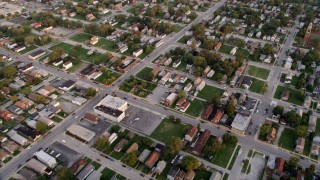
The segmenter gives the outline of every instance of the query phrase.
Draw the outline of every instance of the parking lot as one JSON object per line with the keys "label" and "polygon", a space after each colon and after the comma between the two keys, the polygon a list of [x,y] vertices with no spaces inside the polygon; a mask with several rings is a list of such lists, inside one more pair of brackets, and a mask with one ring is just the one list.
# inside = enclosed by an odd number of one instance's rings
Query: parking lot
{"label": "parking lot", "polygon": [[126,112],[126,116],[120,123],[125,125],[136,130],[148,135],[150,135],[159,124],[160,124],[161,120],[161,116],[147,111],[134,106],[130,106]]}
{"label": "parking lot", "polygon": [[[52,156],[56,157],[59,160],[63,163],[61,164],[68,167],[70,167],[77,161],[82,157],[82,154],[81,154],[74,150],[68,147],[67,146],[56,141],[48,147],[46,151],[47,152]],[[56,155],[60,154],[61,155],[57,157],[58,156]],[[50,153],[53,151],[54,151],[52,154]]]}
{"label": "parking lot", "polygon": [[61,107],[63,111],[69,114],[70,114],[78,108],[79,106],[71,102],[61,98],[57,101],[59,102]]}
{"label": "parking lot", "polygon": [[56,27],[52,29],[51,32],[53,32],[55,35],[59,36],[64,35],[62,36],[66,36],[72,33],[73,31],[72,30],[60,27]]}
{"label": "parking lot", "polygon": [[147,97],[149,102],[153,104],[159,104],[159,103],[161,99],[165,94],[165,93],[167,90],[166,88],[159,86],[155,88],[152,94],[151,94]]}

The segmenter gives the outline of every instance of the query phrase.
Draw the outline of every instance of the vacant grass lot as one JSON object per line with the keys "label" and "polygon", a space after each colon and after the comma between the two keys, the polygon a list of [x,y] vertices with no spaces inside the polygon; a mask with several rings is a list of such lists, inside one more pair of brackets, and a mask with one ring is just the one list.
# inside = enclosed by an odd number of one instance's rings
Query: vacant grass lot
{"label": "vacant grass lot", "polygon": [[136,78],[137,77],[141,79],[146,80],[146,76],[152,71],[152,68],[148,67],[145,67],[145,68],[140,71],[140,72],[136,74]]}
{"label": "vacant grass lot", "polygon": [[180,43],[186,44],[187,42],[192,36],[183,36],[182,38],[177,41]]}
{"label": "vacant grass lot", "polygon": [[24,54],[33,50],[39,47],[36,47],[38,46],[32,45],[28,47],[25,47],[27,48],[19,52],[19,54]]}
{"label": "vacant grass lot", "polygon": [[278,146],[291,151],[294,151],[296,145],[296,141],[298,137],[297,136],[295,130],[287,128],[285,128],[282,133],[279,140]]}
{"label": "vacant grass lot", "polygon": [[101,175],[100,180],[108,180],[112,178],[115,174],[116,173],[112,170],[107,168],[105,168],[101,171],[102,177]]}
{"label": "vacant grass lot", "polygon": [[302,105],[304,101],[304,99],[300,97],[299,91],[294,89],[288,88],[282,87],[284,86],[278,86],[274,96],[274,98],[279,99],[281,99],[282,95],[282,93],[286,90],[288,90],[290,93],[289,97],[288,102],[298,105]]}
{"label": "vacant grass lot", "polygon": [[[106,50],[113,51],[117,49],[114,42],[103,38],[99,37],[99,39],[98,43],[93,46],[99,47]],[[78,34],[70,38],[72,40],[77,42],[84,43],[89,42],[93,36],[93,35],[88,34],[84,33],[79,33],[81,34]]]}
{"label": "vacant grass lot", "polygon": [[202,101],[197,99],[194,99],[191,103],[190,101],[190,105],[189,107],[186,111],[185,113],[192,116],[197,117],[198,117],[205,107],[205,102]]}
{"label": "vacant grass lot", "polygon": [[315,133],[318,134],[320,134],[320,118],[318,118],[317,121],[316,125],[316,129]]}
{"label": "vacant grass lot", "polygon": [[219,51],[220,52],[227,54],[230,54],[230,51],[234,48],[232,46],[224,45],[222,45]]}
{"label": "vacant grass lot", "polygon": [[161,141],[165,143],[169,141],[170,138],[174,136],[176,137],[183,138],[187,130],[189,129],[190,125],[187,125],[179,123],[175,123],[166,118],[165,118],[154,131],[151,135],[151,137],[157,140]]}
{"label": "vacant grass lot", "polygon": [[270,70],[269,70],[262,68],[250,65],[249,66],[248,74],[251,76],[252,76],[266,80],[267,80],[268,76],[269,76]]}
{"label": "vacant grass lot", "polygon": [[204,99],[208,101],[211,101],[212,97],[217,96],[217,97],[221,97],[224,91],[223,90],[212,86],[206,85],[205,86],[198,94],[197,97]]}
{"label": "vacant grass lot", "polygon": [[114,72],[110,70],[105,71],[107,72],[103,72],[103,74],[95,80],[101,83],[106,85],[110,85],[111,84],[121,76],[121,74]]}
{"label": "vacant grass lot", "polygon": [[252,84],[249,89],[252,93],[253,92],[257,93],[262,94],[263,90],[263,88],[266,84],[265,82],[254,78],[252,78]]}
{"label": "vacant grass lot", "polygon": [[233,151],[235,150],[236,144],[228,143],[224,143],[225,147],[223,150],[218,152],[214,154],[211,162],[214,164],[215,164],[224,168],[226,168],[228,164],[229,160],[230,161]]}

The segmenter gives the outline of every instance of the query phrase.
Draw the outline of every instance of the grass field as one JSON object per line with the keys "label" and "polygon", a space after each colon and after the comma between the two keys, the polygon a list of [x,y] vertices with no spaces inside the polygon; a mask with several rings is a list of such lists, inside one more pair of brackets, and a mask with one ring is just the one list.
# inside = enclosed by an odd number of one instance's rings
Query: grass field
{"label": "grass field", "polygon": [[305,144],[303,154],[307,156],[309,156],[311,149],[311,142],[309,138],[305,138]]}
{"label": "grass field", "polygon": [[263,90],[263,88],[266,84],[265,82],[254,78],[252,78],[252,84],[249,89],[252,93],[253,92],[257,93],[262,94]]}
{"label": "grass field", "polygon": [[174,136],[182,139],[184,136],[187,130],[189,129],[190,125],[186,125],[179,123],[175,123],[166,118],[165,118],[154,131],[151,135],[151,137],[157,140],[161,141],[165,143],[168,142],[169,139]]}
{"label": "grass field", "polygon": [[141,71],[136,74],[136,78],[137,77],[141,79],[146,80],[146,78],[145,78],[152,70],[153,69],[149,67],[145,67],[145,68],[141,70]]}
{"label": "grass field", "polygon": [[234,55],[240,55],[241,53],[244,57],[248,57],[250,53],[249,54],[248,50],[242,48],[238,48],[236,54]]}
{"label": "grass field", "polygon": [[279,99],[281,99],[282,93],[286,90],[288,90],[290,93],[289,97],[288,102],[298,105],[302,105],[304,101],[304,99],[300,97],[299,91],[294,89],[288,88],[286,88],[282,86],[278,86],[274,96],[274,98]]}
{"label": "grass field", "polygon": [[106,85],[110,85],[111,84],[121,76],[121,74],[114,72],[110,70],[105,71],[107,72],[103,72],[103,74],[95,80],[101,83]]}
{"label": "grass field", "polygon": [[230,54],[230,51],[234,48],[232,46],[224,45],[222,45],[219,51],[220,52],[224,53],[225,54]]}
{"label": "grass field", "polygon": [[102,177],[101,175],[100,180],[108,180],[112,178],[115,174],[116,173],[112,170],[107,168],[105,168],[101,171]]}
{"label": "grass field", "polygon": [[241,148],[240,144],[239,147],[238,145],[235,153],[236,154],[234,154],[228,167],[228,170],[231,170],[238,156],[238,153]]}
{"label": "grass field", "polygon": [[234,150],[235,150],[236,144],[228,143],[227,144],[226,142],[225,147],[222,151],[220,151],[214,154],[211,162],[214,164],[215,164],[224,168],[226,168],[231,157]]}
{"label": "grass field", "polygon": [[[87,55],[87,53],[89,50],[82,48],[78,48],[80,49],[77,49],[79,59],[85,61],[89,62],[90,63],[99,63],[107,61],[105,55],[95,52],[93,54],[89,55]],[[58,47],[59,48],[63,49],[65,53],[71,54],[70,53],[70,52],[75,46],[62,42],[50,48],[52,50],[53,50]]]}
{"label": "grass field", "polygon": [[252,76],[266,80],[267,80],[268,76],[269,76],[270,70],[269,70],[262,68],[250,65],[249,66],[248,74],[251,76]]}
{"label": "grass field", "polygon": [[38,46],[32,45],[28,47],[25,47],[27,48],[19,52],[19,54],[24,54],[29,52],[39,47],[36,47]]}
{"label": "grass field", "polygon": [[287,128],[285,128],[282,133],[279,140],[278,146],[291,151],[294,151],[296,143],[297,138],[298,138],[295,132],[295,130]]}
{"label": "grass field", "polygon": [[[117,49],[115,46],[115,43],[113,41],[109,41],[109,40],[103,38],[99,38],[99,39],[98,43],[93,46],[99,47],[103,49],[113,51]],[[83,33],[79,33],[81,34],[78,34],[70,38],[71,40],[82,43],[85,43],[90,41],[91,37],[93,37],[94,36],[89,34]]]}
{"label": "grass field", "polygon": [[191,103],[190,101],[190,105],[189,107],[186,111],[185,113],[192,116],[197,117],[198,117],[205,107],[205,102],[202,101],[197,99],[194,99]]}
{"label": "grass field", "polygon": [[320,133],[320,118],[318,118],[317,121],[316,125],[316,129],[315,133],[318,134]]}
{"label": "grass field", "polygon": [[201,171],[196,171],[196,174],[194,180],[206,180],[210,179],[210,177],[212,173],[212,172],[204,170],[199,170]]}
{"label": "grass field", "polygon": [[192,36],[183,36],[182,38],[177,41],[180,43],[186,44],[187,42]]}
{"label": "grass field", "polygon": [[207,101],[211,101],[212,97],[216,95],[216,96],[220,98],[222,95],[224,91],[223,90],[212,86],[206,85],[205,86],[205,87],[201,90],[197,96],[197,97],[207,100]]}

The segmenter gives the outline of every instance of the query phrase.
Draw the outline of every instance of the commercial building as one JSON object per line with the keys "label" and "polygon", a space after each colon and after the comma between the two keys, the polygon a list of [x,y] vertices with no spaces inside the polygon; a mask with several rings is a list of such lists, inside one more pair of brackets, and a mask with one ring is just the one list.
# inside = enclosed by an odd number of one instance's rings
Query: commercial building
{"label": "commercial building", "polygon": [[91,113],[86,113],[84,116],[84,120],[85,120],[94,124],[98,124],[96,123],[100,120],[99,117]]}
{"label": "commercial building", "polygon": [[128,103],[125,101],[117,97],[115,97],[108,95],[97,104],[94,108],[94,112],[106,118],[119,123],[125,116],[125,111],[128,107]]}
{"label": "commercial building", "polygon": [[244,133],[248,126],[250,122],[251,118],[251,116],[243,113],[237,113],[237,114],[234,119],[231,125],[232,129],[241,133]]}
{"label": "commercial building", "polygon": [[71,134],[72,135],[73,135],[86,142],[88,142],[95,136],[95,132],[89,130],[81,126],[76,124],[72,124],[71,126],[67,128],[67,132]]}
{"label": "commercial building", "polygon": [[37,159],[46,165],[51,168],[55,167],[57,164],[57,162],[55,158],[51,156],[47,153],[42,150],[39,151],[34,154]]}

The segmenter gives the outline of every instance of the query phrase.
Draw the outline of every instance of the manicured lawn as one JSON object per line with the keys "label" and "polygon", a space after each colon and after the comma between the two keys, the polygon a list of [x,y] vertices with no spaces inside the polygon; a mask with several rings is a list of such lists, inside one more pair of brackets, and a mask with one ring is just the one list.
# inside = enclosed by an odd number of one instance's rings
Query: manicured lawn
{"label": "manicured lawn", "polygon": [[125,152],[117,152],[113,151],[110,155],[112,157],[118,160],[122,158],[124,156]]}
{"label": "manicured lawn", "polygon": [[219,51],[220,52],[227,54],[230,54],[230,51],[234,48],[232,46],[224,45],[222,45]]}
{"label": "manicured lawn", "polygon": [[56,116],[55,116],[51,119],[54,121],[58,123],[60,123],[63,119],[60,118]]}
{"label": "manicured lawn", "polygon": [[112,178],[115,174],[115,172],[110,169],[106,168],[105,168],[101,171],[102,177],[101,175],[100,180],[108,180]]}
{"label": "manicured lawn", "polygon": [[109,85],[111,84],[121,76],[121,74],[114,72],[110,70],[105,71],[107,72],[103,72],[103,74],[95,80],[103,84]]}
{"label": "manicured lawn", "polygon": [[189,107],[186,111],[185,113],[192,116],[197,117],[198,117],[205,107],[205,103],[203,101],[196,99],[195,99],[191,102],[189,103],[191,103]]}
{"label": "manicured lawn", "polygon": [[183,36],[182,38],[177,41],[180,43],[186,44],[187,42],[192,36]]}
{"label": "manicured lawn", "polygon": [[228,143],[227,144],[226,142],[225,147],[222,151],[220,151],[214,154],[211,162],[214,164],[215,164],[224,168],[226,168],[231,157],[234,150],[235,150],[236,144]]}
{"label": "manicured lawn", "polygon": [[36,47],[38,46],[32,45],[28,47],[25,47],[27,48],[19,52],[19,54],[24,54],[33,50],[39,47]]}
{"label": "manicured lawn", "polygon": [[282,86],[278,86],[274,96],[274,98],[279,99],[281,99],[282,93],[286,90],[288,90],[290,93],[289,97],[288,102],[298,105],[302,105],[304,100],[303,97],[301,100],[300,96],[299,91],[294,89],[288,88],[286,88]]}
{"label": "manicured lawn", "polygon": [[136,78],[137,77],[141,79],[145,80],[147,75],[152,71],[152,68],[148,67],[145,67],[145,68],[140,71],[140,72],[136,74]]}
{"label": "manicured lawn", "polygon": [[212,97],[215,95],[220,98],[222,95],[224,91],[223,90],[212,86],[206,85],[205,86],[198,94],[197,97],[204,99],[208,101],[211,101]]}
{"label": "manicured lawn", "polygon": [[234,164],[234,163],[236,160],[238,156],[238,153],[241,147],[240,145],[238,146],[237,147],[235,154],[234,154],[228,167],[228,170],[231,170]]}
{"label": "manicured lawn", "polygon": [[187,125],[179,123],[175,123],[166,118],[165,118],[154,131],[151,135],[151,137],[158,140],[166,143],[172,136],[178,137],[182,139],[184,136],[187,130],[189,129],[190,125]]}
{"label": "manicured lawn", "polygon": [[249,66],[248,74],[251,76],[252,76],[266,80],[268,77],[270,72],[271,71],[263,68],[262,68],[250,65]]}
{"label": "manicured lawn", "polygon": [[249,89],[251,92],[255,92],[256,93],[262,94],[263,88],[266,84],[265,82],[254,78],[252,78],[252,84]]}
{"label": "manicured lawn", "polygon": [[294,151],[296,145],[296,141],[298,137],[297,136],[295,132],[295,130],[287,128],[286,127],[283,131],[279,140],[278,146],[291,151]]}

